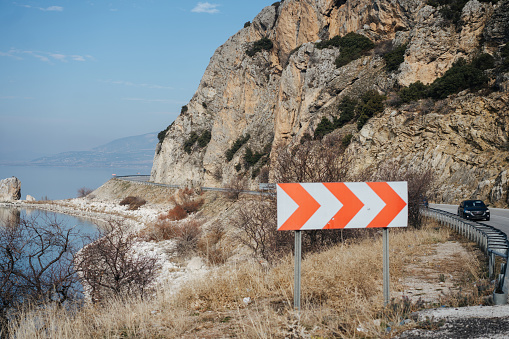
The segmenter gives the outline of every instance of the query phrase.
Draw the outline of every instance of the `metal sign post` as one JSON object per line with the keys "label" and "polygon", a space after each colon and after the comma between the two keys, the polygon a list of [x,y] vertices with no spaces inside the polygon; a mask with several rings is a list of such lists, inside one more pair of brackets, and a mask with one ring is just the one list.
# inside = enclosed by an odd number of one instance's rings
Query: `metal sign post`
{"label": "metal sign post", "polygon": [[383,287],[384,307],[389,303],[389,283],[390,279],[389,266],[389,230],[387,227],[383,229]]}
{"label": "metal sign post", "polygon": [[294,258],[295,262],[294,267],[294,309],[300,312],[301,304],[300,306],[301,283],[301,239],[302,235],[301,231],[295,231],[295,241]]}
{"label": "metal sign post", "polygon": [[321,229],[369,228],[383,228],[383,290],[384,304],[387,305],[389,301],[389,248],[388,227],[407,227],[408,221],[408,195],[407,182],[365,182],[335,183],[327,182],[325,183],[281,183],[276,185],[277,193],[277,229],[281,231],[295,230],[295,259],[294,282],[294,308],[300,311],[301,275],[301,231]]}

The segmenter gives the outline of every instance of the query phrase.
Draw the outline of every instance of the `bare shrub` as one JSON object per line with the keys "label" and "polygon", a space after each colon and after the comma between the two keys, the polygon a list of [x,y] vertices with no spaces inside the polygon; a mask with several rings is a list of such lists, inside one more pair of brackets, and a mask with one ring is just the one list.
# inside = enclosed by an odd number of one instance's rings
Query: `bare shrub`
{"label": "bare shrub", "polygon": [[274,180],[279,183],[300,182],[334,182],[345,181],[349,176],[349,171],[351,162],[347,156],[343,154],[340,141],[335,142],[335,138],[325,138],[321,141],[310,141],[292,149],[288,148],[280,149],[276,150],[276,155],[273,167],[274,169]]}
{"label": "bare shrub", "polygon": [[225,186],[226,191],[225,193],[227,198],[231,200],[236,200],[238,199],[240,194],[246,187],[246,180],[243,176],[239,175],[235,176],[233,176],[230,180]]}
{"label": "bare shrub", "polygon": [[[170,219],[175,220],[179,220],[185,218],[189,214],[198,211],[204,203],[204,200],[201,198],[194,198],[197,194],[202,192],[200,191],[198,192],[188,187],[186,187],[177,191],[176,194],[170,197],[170,202],[176,205],[175,206],[174,211],[170,211],[169,215],[172,214],[177,218],[170,217]],[[185,216],[181,210],[186,211]]]}
{"label": "bare shrub", "polygon": [[158,218],[162,220],[166,219],[175,221],[176,220],[181,220],[187,217],[188,213],[183,209],[181,205],[176,205],[176,206],[169,210],[167,214],[160,215]]}
{"label": "bare shrub", "polygon": [[204,200],[202,199],[195,199],[197,200],[192,200],[186,201],[180,205],[184,211],[185,210],[188,214],[195,212],[199,210],[204,203]]}
{"label": "bare shrub", "polygon": [[146,200],[145,200],[141,198],[132,196],[129,196],[125,198],[119,203],[122,206],[129,205],[128,210],[136,210],[140,207],[146,204]]}
{"label": "bare shrub", "polygon": [[237,237],[239,242],[251,249],[256,257],[264,260],[271,264],[277,261],[281,253],[289,252],[293,243],[293,236],[291,232],[283,232],[277,231],[276,207],[276,200],[274,196],[260,196],[259,199],[245,201],[239,207],[235,216],[231,218],[230,223],[236,228],[243,232]]}
{"label": "bare shrub", "polygon": [[77,196],[78,198],[82,198],[88,196],[91,192],[92,194],[93,190],[89,188],[85,187],[81,187],[83,188],[79,188],[77,192]]}
{"label": "bare shrub", "polygon": [[225,243],[224,239],[226,232],[225,227],[219,223],[215,223],[209,227],[199,240],[197,244],[197,249],[201,256],[205,258],[209,264],[213,265],[224,264],[229,257],[231,256],[231,252],[229,248],[227,243]]}
{"label": "bare shrub", "polygon": [[97,233],[98,239],[81,250],[76,262],[76,267],[85,286],[88,291],[93,302],[101,301],[105,298],[112,296],[123,298],[138,296],[142,297],[146,296],[160,266],[156,258],[136,253],[134,249],[137,242],[134,235],[126,230],[127,226],[120,222],[112,220]]}
{"label": "bare shrub", "polygon": [[77,251],[82,245],[80,232],[75,227],[66,227],[55,218],[44,217],[38,214],[31,218],[23,219],[16,225],[1,225],[0,231],[0,332],[5,329],[9,312],[16,308],[29,304],[36,306],[49,301],[59,303],[78,297],[78,278],[73,269],[73,260]]}
{"label": "bare shrub", "polygon": [[149,241],[176,240],[176,251],[181,254],[185,255],[195,250],[202,231],[201,228],[201,222],[194,219],[190,219],[192,220],[178,221],[158,220],[157,222],[147,228],[140,235]]}

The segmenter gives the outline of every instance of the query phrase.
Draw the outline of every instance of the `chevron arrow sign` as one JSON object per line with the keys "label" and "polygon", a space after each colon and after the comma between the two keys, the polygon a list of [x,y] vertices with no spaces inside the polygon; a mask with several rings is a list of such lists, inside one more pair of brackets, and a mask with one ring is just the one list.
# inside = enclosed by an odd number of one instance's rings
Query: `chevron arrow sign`
{"label": "chevron arrow sign", "polygon": [[362,228],[407,227],[408,213],[408,199],[407,182],[354,182],[352,183],[283,183],[277,184],[277,224],[278,230],[304,230]]}

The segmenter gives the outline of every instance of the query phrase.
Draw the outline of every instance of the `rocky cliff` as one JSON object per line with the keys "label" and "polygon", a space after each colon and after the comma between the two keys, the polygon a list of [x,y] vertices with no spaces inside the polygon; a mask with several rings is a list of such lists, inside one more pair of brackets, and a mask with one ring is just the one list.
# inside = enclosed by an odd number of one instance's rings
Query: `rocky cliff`
{"label": "rocky cliff", "polygon": [[[509,38],[509,1],[375,0],[285,0],[264,8],[253,20],[216,50],[195,94],[177,119],[164,131],[160,133],[150,180],[166,183],[224,187],[233,177],[244,176],[252,187],[269,179],[275,149],[297,147],[307,140],[318,139],[327,119],[334,126],[326,132],[348,139],[344,153],[352,157],[352,171],[359,172],[396,158],[404,166],[433,170],[441,189],[437,192],[436,201],[453,202],[465,197],[477,197],[489,200],[496,205],[507,205],[508,119],[507,66],[509,62],[509,49],[503,49]],[[369,111],[372,100],[365,93],[385,98],[380,109]],[[363,102],[347,116],[344,102]],[[348,52],[356,44],[364,46],[360,51]]]}

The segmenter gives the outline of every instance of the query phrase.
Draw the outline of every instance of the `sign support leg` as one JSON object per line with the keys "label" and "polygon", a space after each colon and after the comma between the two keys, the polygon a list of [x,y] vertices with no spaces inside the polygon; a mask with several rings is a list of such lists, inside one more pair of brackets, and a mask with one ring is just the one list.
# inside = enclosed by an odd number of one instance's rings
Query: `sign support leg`
{"label": "sign support leg", "polygon": [[301,239],[302,235],[300,230],[294,232],[295,234],[295,247],[294,252],[295,250],[294,257],[295,262],[294,269],[294,309],[300,312],[301,305],[300,304],[301,282]]}
{"label": "sign support leg", "polygon": [[387,227],[383,229],[383,287],[384,307],[389,303],[389,282],[390,278],[389,271],[389,231]]}

